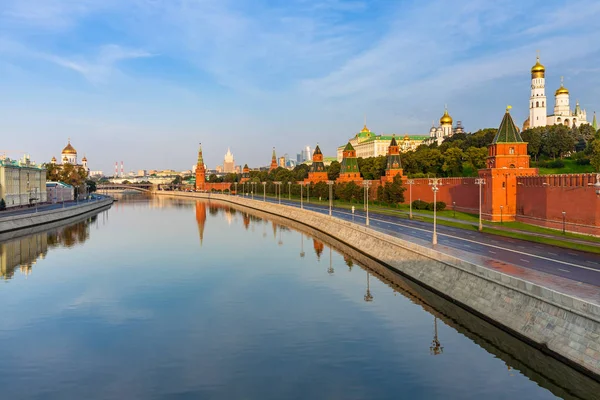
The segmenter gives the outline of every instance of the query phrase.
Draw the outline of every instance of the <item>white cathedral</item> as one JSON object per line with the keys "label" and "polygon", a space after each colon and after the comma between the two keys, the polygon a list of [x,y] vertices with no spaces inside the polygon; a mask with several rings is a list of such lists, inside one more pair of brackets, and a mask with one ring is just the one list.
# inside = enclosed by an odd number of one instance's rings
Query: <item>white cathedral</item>
{"label": "white cathedral", "polygon": [[586,111],[580,108],[579,102],[577,102],[574,110],[570,110],[569,91],[565,88],[561,77],[561,86],[555,91],[555,104],[553,114],[547,115],[547,106],[545,90],[545,67],[541,64],[538,55],[536,64],[531,68],[531,95],[529,105],[529,116],[525,121],[523,125],[523,130],[531,128],[560,124],[570,127],[577,127],[583,124],[589,124],[586,118]]}
{"label": "white cathedral", "polygon": [[456,127],[453,127],[453,120],[449,113],[446,107],[443,115],[440,119],[440,125],[436,127],[434,121],[430,130],[430,137],[423,142],[427,144],[437,143],[439,147],[446,138],[458,133],[464,133],[465,131],[462,125],[461,121],[457,121]]}

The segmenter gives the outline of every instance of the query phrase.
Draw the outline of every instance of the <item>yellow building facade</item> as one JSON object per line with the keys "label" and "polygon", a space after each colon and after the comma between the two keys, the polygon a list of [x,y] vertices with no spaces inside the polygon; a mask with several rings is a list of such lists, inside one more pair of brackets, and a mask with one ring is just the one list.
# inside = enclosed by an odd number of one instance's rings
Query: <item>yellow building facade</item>
{"label": "yellow building facade", "polygon": [[42,166],[32,163],[27,156],[20,160],[12,160],[7,158],[0,160],[0,198],[3,199],[7,208],[11,207],[24,206],[39,203],[47,202],[46,183],[46,169]]}

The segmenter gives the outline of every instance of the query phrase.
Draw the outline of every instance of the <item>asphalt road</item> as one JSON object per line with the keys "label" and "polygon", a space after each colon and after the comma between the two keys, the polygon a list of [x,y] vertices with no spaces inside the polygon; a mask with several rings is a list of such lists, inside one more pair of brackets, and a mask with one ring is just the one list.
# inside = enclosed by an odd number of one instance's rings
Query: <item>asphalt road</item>
{"label": "asphalt road", "polygon": [[[445,251],[444,247],[455,249],[505,263],[543,272],[577,281],[600,286],[600,255],[581,251],[567,249],[479,232],[437,225],[438,245],[435,249],[456,256],[451,252]],[[417,221],[369,212],[370,228],[391,235],[415,242],[427,241],[431,244],[433,229],[433,223]],[[353,216],[350,210],[333,207],[332,216],[361,224],[365,223],[365,213],[357,208]],[[304,203],[304,208],[325,214],[329,213],[329,206],[324,206]],[[289,206],[300,207],[299,202],[292,202],[282,199],[281,203]],[[277,203],[277,200],[267,198],[268,202]],[[263,197],[257,197],[258,201]]]}

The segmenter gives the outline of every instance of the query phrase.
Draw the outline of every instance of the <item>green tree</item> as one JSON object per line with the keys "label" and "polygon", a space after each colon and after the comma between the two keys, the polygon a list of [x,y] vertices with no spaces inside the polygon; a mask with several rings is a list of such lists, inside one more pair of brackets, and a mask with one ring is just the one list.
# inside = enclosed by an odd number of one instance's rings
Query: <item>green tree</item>
{"label": "green tree", "polygon": [[474,147],[469,147],[464,154],[464,158],[467,163],[475,170],[485,168],[488,151],[485,147],[480,148]]}
{"label": "green tree", "polygon": [[385,186],[380,186],[378,189],[378,198],[379,200],[388,204],[398,204],[404,202],[404,192],[406,189],[402,183],[402,178],[398,175],[394,177],[393,182],[386,182]]}
{"label": "green tree", "polygon": [[524,130],[521,136],[524,141],[528,143],[527,150],[529,155],[534,158],[535,162],[537,160],[542,148],[542,138],[546,130],[546,127],[537,127],[535,128]]}
{"label": "green tree", "polygon": [[86,179],[86,184],[88,187],[88,191],[89,193],[93,193],[97,191],[97,189],[96,182],[88,179],[87,181]]}
{"label": "green tree", "polygon": [[594,168],[596,172],[600,172],[600,129],[596,134],[594,140],[590,142],[590,162],[591,164]]}
{"label": "green tree", "polygon": [[332,161],[327,170],[329,180],[334,180],[334,181],[339,177],[341,168],[341,164],[337,161]]}
{"label": "green tree", "polygon": [[443,162],[442,169],[446,174],[448,176],[460,176],[462,172],[462,167],[464,155],[463,151],[457,147],[448,148],[444,154],[443,152],[442,158]]}
{"label": "green tree", "polygon": [[171,183],[171,184],[175,185],[178,185],[182,183],[182,177],[178,175],[178,176],[175,177]]}

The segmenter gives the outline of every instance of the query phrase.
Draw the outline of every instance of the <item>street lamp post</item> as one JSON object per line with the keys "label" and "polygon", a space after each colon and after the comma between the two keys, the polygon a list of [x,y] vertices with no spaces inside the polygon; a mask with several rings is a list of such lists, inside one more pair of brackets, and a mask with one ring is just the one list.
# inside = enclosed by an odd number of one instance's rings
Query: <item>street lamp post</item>
{"label": "street lamp post", "polygon": [[413,218],[412,211],[412,186],[413,186],[415,182],[413,179],[409,179],[408,178],[407,183],[409,186],[409,219],[411,219]]}
{"label": "street lamp post", "polygon": [[429,184],[432,188],[432,189],[434,196],[434,204],[433,229],[432,244],[435,245],[437,244],[436,218],[437,198],[436,196],[439,189],[438,187],[442,184],[440,179],[438,178],[433,178],[429,180]]}
{"label": "street lamp post", "polygon": [[266,182],[262,182],[263,188],[263,201],[266,202]]}
{"label": "street lamp post", "polygon": [[256,182],[251,182],[252,190],[252,200],[254,200],[254,194],[255,190]]}
{"label": "street lamp post", "polygon": [[332,216],[332,187],[334,183],[334,181],[330,180],[328,180],[327,183],[329,186],[329,216]]}
{"label": "street lamp post", "polygon": [[235,189],[235,194],[237,197],[238,193],[237,186],[238,186],[238,182],[236,182],[234,183]]}
{"label": "street lamp post", "polygon": [[365,190],[365,202],[366,218],[366,222],[365,222],[368,227],[369,223],[369,189],[371,185],[371,181],[363,181],[363,185]]}
{"label": "street lamp post", "polygon": [[303,188],[305,184],[306,183],[302,182],[300,183],[301,191],[300,204],[300,208],[303,209]]}
{"label": "street lamp post", "polygon": [[456,203],[457,202],[453,201],[453,218],[455,218],[455,207]]}
{"label": "street lamp post", "polygon": [[276,194],[278,199],[278,203],[281,204],[281,186],[282,182],[280,181],[275,182],[274,183],[276,186]]}
{"label": "street lamp post", "polygon": [[479,185],[479,223],[478,230],[482,232],[482,185],[485,185],[485,179],[479,178],[475,180],[475,184]]}
{"label": "street lamp post", "polygon": [[563,227],[562,231],[563,235],[566,234],[566,212],[564,211],[562,211],[563,223]]}
{"label": "street lamp post", "polygon": [[309,196],[310,198],[309,193],[310,182],[308,182],[307,185],[307,198],[306,202],[309,203],[310,201]]}
{"label": "street lamp post", "polygon": [[292,182],[290,180],[288,183],[288,195],[290,201],[291,199],[291,186]]}
{"label": "street lamp post", "polygon": [[501,224],[503,224],[503,205],[500,205],[501,217]]}

